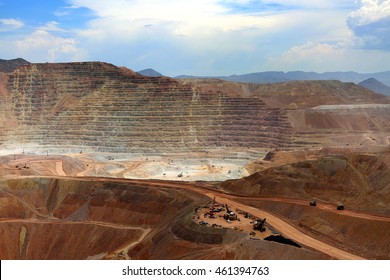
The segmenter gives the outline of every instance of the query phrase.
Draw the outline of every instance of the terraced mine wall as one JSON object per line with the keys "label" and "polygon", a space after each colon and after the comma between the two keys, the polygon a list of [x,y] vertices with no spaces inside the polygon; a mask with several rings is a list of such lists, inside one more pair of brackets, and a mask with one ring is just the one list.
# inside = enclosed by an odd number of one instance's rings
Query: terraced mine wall
{"label": "terraced mine wall", "polygon": [[241,150],[278,148],[285,149],[359,144],[385,145],[389,144],[390,99],[353,84],[336,81],[305,81],[261,85],[228,82],[210,79],[175,80],[167,77],[144,77],[128,69],[101,62],[83,62],[85,63],[35,64],[21,66],[11,73],[0,73],[0,149],[17,153],[22,151],[43,153],[47,151],[57,153],[84,152],[133,153],[151,154],[201,152],[217,149]]}
{"label": "terraced mine wall", "polygon": [[283,114],[287,114],[290,134],[288,145],[280,148],[285,149],[293,149],[320,148],[324,146],[335,146],[388,145],[390,140],[388,136],[390,129],[390,99],[384,95],[378,94],[352,83],[345,83],[338,81],[296,81],[268,84],[255,84],[226,82],[210,79],[189,79],[185,82],[191,84],[204,91],[216,93],[218,90],[231,95],[260,99],[269,107],[278,108]]}
{"label": "terraced mine wall", "polygon": [[0,144],[3,149],[19,147],[48,150],[65,151],[136,152],[181,152],[223,147],[283,147],[288,145],[290,129],[286,114],[279,109],[268,106],[259,98],[228,93],[220,90],[210,92],[187,83],[182,83],[167,77],[154,78],[141,76],[130,70],[99,62],[86,63],[34,64],[20,67],[12,73],[1,79],[6,85],[2,88],[0,96]]}

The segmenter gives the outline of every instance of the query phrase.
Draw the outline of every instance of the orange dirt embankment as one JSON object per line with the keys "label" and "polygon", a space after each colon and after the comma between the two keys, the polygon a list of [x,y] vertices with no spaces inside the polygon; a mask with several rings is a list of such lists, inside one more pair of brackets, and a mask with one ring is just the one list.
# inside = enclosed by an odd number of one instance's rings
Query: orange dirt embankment
{"label": "orange dirt embankment", "polygon": [[3,238],[0,243],[1,259],[74,259],[97,258],[128,258],[128,253],[146,238],[151,238],[159,231],[159,227],[173,224],[175,220],[184,214],[193,211],[192,203],[201,200],[200,196],[183,193],[176,190],[162,189],[155,190],[146,186],[137,186],[115,182],[105,181],[83,181],[60,178],[56,179],[42,178],[27,178],[23,179],[2,180],[0,184],[0,228]]}
{"label": "orange dirt embankment", "polygon": [[76,222],[43,220],[34,220],[23,219],[19,220],[0,220],[0,233],[3,238],[1,244],[0,259],[75,259],[98,258],[104,256],[110,252],[118,250],[122,247],[126,247],[140,241],[148,231],[140,227],[132,227],[93,222]]}

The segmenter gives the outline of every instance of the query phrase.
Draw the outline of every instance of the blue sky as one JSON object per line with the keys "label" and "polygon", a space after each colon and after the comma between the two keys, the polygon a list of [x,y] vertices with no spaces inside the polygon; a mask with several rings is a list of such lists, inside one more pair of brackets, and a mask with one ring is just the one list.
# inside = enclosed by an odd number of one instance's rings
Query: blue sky
{"label": "blue sky", "polygon": [[171,76],[183,74],[202,75],[230,75],[272,70],[289,71],[297,70],[322,72],[329,71],[344,71],[373,72],[390,70],[390,0],[262,0],[258,1],[248,0],[93,0],[0,0],[0,58],[7,59],[21,57],[33,62],[104,61],[136,70],[151,68]]}

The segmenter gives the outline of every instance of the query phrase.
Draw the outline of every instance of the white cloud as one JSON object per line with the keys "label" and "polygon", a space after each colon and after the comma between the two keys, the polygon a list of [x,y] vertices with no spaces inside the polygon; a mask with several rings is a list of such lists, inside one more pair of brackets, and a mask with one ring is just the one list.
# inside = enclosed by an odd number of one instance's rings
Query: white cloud
{"label": "white cloud", "polygon": [[[89,52],[90,58],[107,60],[106,56],[115,64],[127,64],[132,68],[150,67],[159,63],[164,63],[164,68],[173,68],[172,64],[183,64],[196,71],[213,71],[226,61],[232,61],[234,56],[238,57],[242,55],[253,57],[259,45],[266,36],[287,28],[293,28],[300,21],[299,17],[289,18],[280,13],[272,15],[231,13],[231,7],[224,5],[228,3],[244,5],[253,1],[245,0],[228,1],[212,0],[169,0],[165,1],[155,0],[135,0],[131,1],[117,0],[106,1],[88,0],[73,0],[69,3],[77,7],[90,9],[95,14],[95,18],[87,23],[87,28],[76,30],[78,41],[82,42],[82,47]],[[226,72],[233,71],[237,65],[235,61]],[[162,70],[161,66],[155,66]]]}
{"label": "white cloud", "polygon": [[221,6],[217,4],[215,0],[202,0],[192,1],[170,0],[166,1],[150,0],[138,0],[128,1],[122,0],[104,1],[82,0],[73,0],[70,2],[76,6],[88,8],[95,12],[98,17],[109,18],[113,17],[118,20],[128,20],[151,19],[169,21],[184,21],[196,19],[200,20],[199,16],[203,17],[209,15],[215,15],[215,13],[226,11]]}
{"label": "white cloud", "polygon": [[59,28],[59,22],[54,21],[50,21],[52,22],[49,22],[45,24],[44,25],[39,27],[38,30],[51,31],[65,32],[65,30],[61,28]]}
{"label": "white cloud", "polygon": [[348,20],[351,25],[357,26],[366,25],[377,21],[390,16],[390,0],[360,0],[359,2],[361,6],[358,10],[351,13]]}
{"label": "white cloud", "polygon": [[390,51],[390,0],[359,0],[360,7],[358,10],[351,13],[348,18],[348,25],[356,36],[360,44],[357,46],[368,49],[379,49]]}
{"label": "white cloud", "polygon": [[[59,8],[56,13],[58,22],[54,21],[36,27],[34,32],[24,30],[21,38],[11,40],[8,34],[8,44],[0,43],[0,52],[10,45],[7,52],[13,51],[18,56],[25,56],[35,61],[101,60],[139,70],[143,68],[153,67],[167,75],[184,74],[227,74],[274,69],[291,70],[295,69],[323,71],[338,69],[364,69],[364,63],[374,65],[374,61],[380,65],[384,63],[379,57],[389,58],[381,52],[375,52],[375,59],[370,59],[369,54],[365,49],[386,49],[384,44],[388,41],[390,22],[387,22],[389,1],[362,0],[357,3],[353,0],[202,0],[109,0],[67,0],[68,7]],[[66,13],[66,19],[83,20],[77,29],[63,29],[66,22],[60,23]],[[365,62],[358,61],[359,54],[364,58]]]}
{"label": "white cloud", "polygon": [[[227,1],[209,0],[198,0],[186,1],[176,0],[160,1],[154,0],[144,1],[136,0],[132,1],[116,0],[109,1],[83,0],[72,0],[71,4],[92,10],[97,17],[90,21],[87,29],[77,30],[81,40],[86,39],[89,44],[99,43],[120,42],[129,44],[143,40],[157,43],[162,40],[164,44],[169,40],[186,49],[208,51],[212,49],[217,50],[237,49],[248,48],[253,43],[269,34],[275,33],[281,30],[293,28],[301,20],[297,17],[289,18],[280,13],[273,15],[252,14],[248,15],[230,12],[229,8],[223,5]],[[249,1],[229,1],[244,4]]]}
{"label": "white cloud", "polygon": [[[324,21],[323,25],[320,29],[321,22],[307,17],[305,19],[318,29],[312,36],[301,36],[308,39],[305,43],[292,46],[281,54],[275,53],[267,60],[266,67],[270,69],[281,70],[287,71],[297,69],[313,71],[333,71],[337,70],[346,71],[354,70],[364,72],[379,71],[388,70],[388,61],[390,61],[390,25],[390,0],[362,0],[355,3],[359,5],[355,11],[346,13],[343,17],[343,13],[340,9],[339,16],[334,17],[338,12],[323,13],[323,18],[332,18],[332,20]],[[323,33],[317,32],[323,29]]]}
{"label": "white cloud", "polygon": [[351,5],[352,0],[314,0],[316,1],[310,0],[261,0],[262,3],[267,4],[275,5],[277,4],[283,6],[289,7],[289,6],[298,8],[311,9],[327,9],[340,7],[344,7],[347,5]]}
{"label": "white cloud", "polygon": [[23,27],[24,25],[24,23],[22,21],[14,19],[6,18],[2,18],[4,19],[0,19],[0,31],[8,31],[18,29]]}
{"label": "white cloud", "polygon": [[267,62],[267,69],[288,71],[295,70],[300,70],[321,72],[332,71],[359,71],[365,73],[381,71],[388,71],[388,61],[390,61],[390,53],[378,51],[360,50],[353,47],[354,42],[346,40],[345,42],[337,43],[328,43],[308,42],[302,45],[293,47],[288,50],[281,55],[271,57]]}
{"label": "white cloud", "polygon": [[173,0],[163,1],[153,0],[143,1],[139,0],[129,1],[120,0],[104,1],[82,0],[72,0],[72,4],[90,9],[95,12],[97,19],[91,23],[100,28],[106,23],[113,22],[112,27],[121,28],[124,24],[131,30],[147,24],[161,25],[162,24],[169,26],[174,34],[183,35],[188,35],[196,33],[204,33],[205,28],[213,29],[224,32],[225,31],[238,30],[249,27],[270,28],[278,24],[273,18],[269,17],[253,16],[235,14],[229,14],[229,8],[225,7],[221,1],[213,0],[195,0],[189,1]]}
{"label": "white cloud", "polygon": [[24,57],[28,58],[32,57],[34,61],[46,61],[50,62],[61,61],[66,61],[79,60],[82,52],[77,48],[77,44],[75,40],[71,38],[64,38],[56,36],[52,34],[45,30],[40,29],[35,31],[31,34],[24,38],[20,40],[16,40],[13,44],[15,48],[14,52]]}
{"label": "white cloud", "polygon": [[319,43],[309,42],[303,45],[293,47],[286,52],[281,56],[279,64],[283,64],[286,68],[295,69],[293,68],[299,69],[299,66],[304,66],[313,69],[326,65],[331,61],[336,61],[343,57],[345,53],[343,48],[338,45],[331,44],[327,43]]}
{"label": "white cloud", "polygon": [[0,38],[0,53],[5,57],[22,57],[30,61],[41,62],[74,61],[84,60],[86,57],[86,52],[78,47],[78,42],[72,35],[71,31],[60,28],[60,23],[55,21],[51,21],[34,28],[31,26],[26,26],[20,21],[12,19],[0,19],[0,24],[8,26],[8,28],[14,28],[7,35]]}
{"label": "white cloud", "polygon": [[[303,63],[298,63],[298,58],[307,63],[310,67],[320,64],[320,59],[314,55],[315,51],[321,51],[323,56],[327,53],[334,53],[341,56],[342,45],[349,44],[351,33],[346,23],[346,18],[351,9],[345,9],[354,0],[322,0],[318,1],[298,0],[264,0],[260,1],[246,0],[191,0],[187,1],[175,0],[113,0],[109,1],[87,0],[70,0],[70,5],[91,10],[96,17],[87,23],[87,28],[76,31],[78,41],[82,42],[83,49],[87,50],[93,59],[103,59],[115,57],[111,62],[125,64],[139,69],[157,65],[157,70],[163,71],[173,64],[184,64],[198,72],[227,74],[241,72],[249,69],[256,71],[271,66],[266,62],[272,53],[274,58],[282,54],[283,58],[274,60],[303,67]],[[169,57],[168,62],[160,57]],[[316,60],[304,59],[310,56]],[[106,54],[114,50],[114,54]]]}

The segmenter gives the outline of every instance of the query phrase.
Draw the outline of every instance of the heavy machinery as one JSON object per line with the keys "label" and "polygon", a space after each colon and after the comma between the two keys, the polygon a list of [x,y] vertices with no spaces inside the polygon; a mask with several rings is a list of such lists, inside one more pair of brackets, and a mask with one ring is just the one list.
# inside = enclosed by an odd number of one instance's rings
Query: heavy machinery
{"label": "heavy machinery", "polygon": [[316,206],[317,204],[318,203],[314,200],[310,201],[309,205],[312,206]]}
{"label": "heavy machinery", "polygon": [[212,204],[209,209],[209,212],[205,213],[204,216],[205,217],[216,218],[215,213],[216,212],[215,209],[216,204],[215,201],[215,196],[212,202]]}
{"label": "heavy machinery", "polygon": [[215,213],[215,198],[214,196],[212,204],[210,208],[209,215],[210,218],[216,218]]}
{"label": "heavy machinery", "polygon": [[336,209],[339,210],[344,210],[345,206],[344,208],[344,204],[340,203],[338,204]]}
{"label": "heavy machinery", "polygon": [[237,220],[237,214],[233,211],[229,210],[227,203],[225,206],[226,208],[226,213],[224,215],[224,219],[227,220],[231,221],[232,220]]}
{"label": "heavy machinery", "polygon": [[259,219],[254,222],[253,227],[254,230],[258,230],[262,232],[263,232],[267,229],[264,226],[264,224],[266,220],[266,218],[262,219],[264,220]]}

